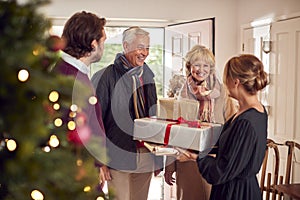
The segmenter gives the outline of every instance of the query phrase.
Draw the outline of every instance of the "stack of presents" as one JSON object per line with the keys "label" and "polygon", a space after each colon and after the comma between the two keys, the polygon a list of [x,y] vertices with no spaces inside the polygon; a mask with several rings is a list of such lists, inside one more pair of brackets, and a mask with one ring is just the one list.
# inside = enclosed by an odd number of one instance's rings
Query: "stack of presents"
{"label": "stack of presents", "polygon": [[222,124],[202,122],[198,120],[199,102],[194,100],[169,98],[163,98],[158,100],[157,117],[135,119],[134,124],[134,139],[136,140],[143,141],[150,150],[158,155],[176,155],[179,149],[186,150],[186,149],[193,150],[200,152],[209,151],[216,143],[220,135],[222,127]]}

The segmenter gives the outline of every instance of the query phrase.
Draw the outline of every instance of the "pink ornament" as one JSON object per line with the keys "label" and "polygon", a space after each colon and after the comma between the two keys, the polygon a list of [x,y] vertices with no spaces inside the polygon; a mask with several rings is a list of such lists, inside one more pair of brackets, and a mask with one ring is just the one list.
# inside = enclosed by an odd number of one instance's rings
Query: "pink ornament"
{"label": "pink ornament", "polygon": [[77,127],[75,130],[71,130],[69,131],[67,136],[69,141],[70,142],[76,145],[82,145],[89,141],[91,135],[91,131],[89,127],[85,125]]}
{"label": "pink ornament", "polygon": [[85,125],[87,122],[87,117],[85,113],[83,112],[79,112],[78,114],[77,112],[75,119],[77,126],[81,126],[80,127]]}

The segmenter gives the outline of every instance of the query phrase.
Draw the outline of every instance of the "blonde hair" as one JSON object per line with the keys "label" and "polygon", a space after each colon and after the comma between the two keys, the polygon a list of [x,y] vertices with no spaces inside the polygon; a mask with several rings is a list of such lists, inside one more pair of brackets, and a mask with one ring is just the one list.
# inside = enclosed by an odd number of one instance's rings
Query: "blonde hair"
{"label": "blonde hair", "polygon": [[191,66],[195,61],[200,59],[201,60],[210,65],[210,74],[215,73],[215,58],[211,50],[210,50],[204,46],[200,45],[196,45],[186,54],[185,58],[186,64],[186,71],[188,76],[190,74]]}
{"label": "blonde hair", "polygon": [[245,89],[249,94],[255,94],[258,92],[257,91],[261,90],[266,87],[269,83],[267,74],[264,70],[264,68],[263,64],[258,58],[253,55],[249,54],[242,54],[242,55],[234,57],[231,58],[226,64],[224,69],[223,80],[224,84],[226,85],[229,79],[233,80],[234,79],[239,79],[239,80]]}

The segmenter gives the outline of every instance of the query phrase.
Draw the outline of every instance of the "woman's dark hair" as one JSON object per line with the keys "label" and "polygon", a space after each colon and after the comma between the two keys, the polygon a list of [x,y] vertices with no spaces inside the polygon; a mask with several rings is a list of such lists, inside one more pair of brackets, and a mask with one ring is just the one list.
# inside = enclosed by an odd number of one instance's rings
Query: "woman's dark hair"
{"label": "woman's dark hair", "polygon": [[63,31],[62,38],[65,43],[65,47],[63,51],[72,56],[78,58],[82,57],[93,50],[91,44],[93,40],[99,41],[103,37],[103,33],[104,27],[106,23],[106,18],[100,18],[94,14],[87,12],[83,11],[74,14],[66,23]]}

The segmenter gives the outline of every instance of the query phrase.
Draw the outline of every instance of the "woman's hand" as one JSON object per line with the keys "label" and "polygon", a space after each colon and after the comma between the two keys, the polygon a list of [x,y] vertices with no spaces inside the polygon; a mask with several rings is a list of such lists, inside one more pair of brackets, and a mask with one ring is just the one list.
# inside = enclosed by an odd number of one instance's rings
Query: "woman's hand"
{"label": "woman's hand", "polygon": [[179,149],[177,150],[179,150],[179,154],[176,159],[180,161],[181,162],[192,161],[196,161],[197,157],[198,159],[198,154],[193,153],[187,150]]}

